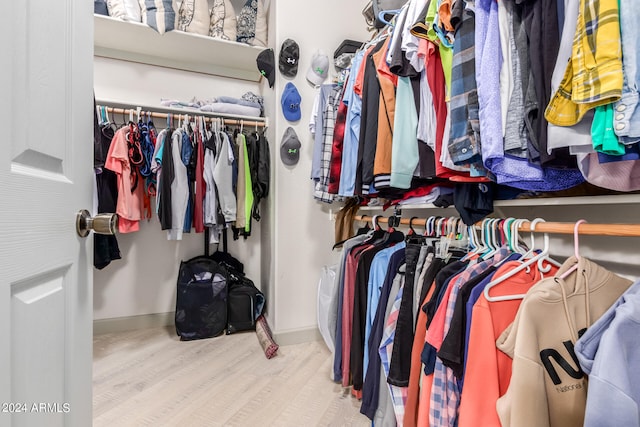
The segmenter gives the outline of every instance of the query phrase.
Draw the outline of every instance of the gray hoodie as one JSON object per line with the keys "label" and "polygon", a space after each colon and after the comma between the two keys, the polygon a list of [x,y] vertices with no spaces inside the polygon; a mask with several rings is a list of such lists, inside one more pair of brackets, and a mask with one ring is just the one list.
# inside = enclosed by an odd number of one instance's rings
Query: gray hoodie
{"label": "gray hoodie", "polygon": [[640,342],[637,337],[640,326],[640,281],[638,281],[621,296],[607,312],[588,329],[575,345],[575,351],[583,370],[589,377],[589,382],[584,427],[627,426],[640,426],[639,404],[640,400]]}

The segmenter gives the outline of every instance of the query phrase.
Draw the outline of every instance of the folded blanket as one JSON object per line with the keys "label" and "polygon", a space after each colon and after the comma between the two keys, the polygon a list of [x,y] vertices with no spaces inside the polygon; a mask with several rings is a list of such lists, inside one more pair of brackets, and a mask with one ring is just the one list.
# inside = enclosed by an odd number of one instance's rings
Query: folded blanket
{"label": "folded blanket", "polygon": [[219,103],[225,103],[241,105],[250,107],[255,108],[261,109],[261,107],[260,103],[256,102],[249,101],[242,99],[235,98],[227,96],[221,96],[216,98],[216,102]]}
{"label": "folded blanket", "polygon": [[255,117],[260,117],[261,113],[260,108],[256,108],[242,105],[226,103],[217,102],[201,106],[200,108],[201,111],[223,113],[228,114],[241,115]]}

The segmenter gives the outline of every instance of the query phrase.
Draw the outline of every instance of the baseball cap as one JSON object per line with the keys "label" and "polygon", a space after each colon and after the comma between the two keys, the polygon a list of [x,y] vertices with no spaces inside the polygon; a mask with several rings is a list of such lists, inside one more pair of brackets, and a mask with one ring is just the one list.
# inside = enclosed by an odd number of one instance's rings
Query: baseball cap
{"label": "baseball cap", "polygon": [[301,97],[297,89],[293,83],[288,82],[285,87],[282,94],[281,101],[282,108],[284,117],[289,121],[296,121],[300,120],[301,116],[300,105]]}
{"label": "baseball cap", "polygon": [[334,65],[338,70],[342,70],[348,68],[350,64],[352,59],[357,51],[362,45],[362,43],[354,40],[346,39],[340,45],[334,52]]}
{"label": "baseball cap", "polygon": [[301,144],[295,131],[292,127],[288,127],[285,131],[280,148],[280,153],[281,159],[284,164],[288,166],[292,166],[298,163],[299,159],[299,155]]}
{"label": "baseball cap", "polygon": [[283,43],[280,51],[279,58],[279,70],[284,76],[292,78],[296,76],[298,71],[299,51],[299,46],[295,41],[290,39],[286,39]]}
{"label": "baseball cap", "polygon": [[258,69],[262,76],[266,77],[269,83],[269,87],[272,88],[275,82],[275,58],[274,54],[273,49],[269,48],[264,50],[258,54],[256,61]]}
{"label": "baseball cap", "polygon": [[329,60],[328,56],[321,51],[317,51],[314,55],[312,59],[311,64],[306,77],[309,82],[315,86],[319,86],[325,81],[328,76],[329,70]]}

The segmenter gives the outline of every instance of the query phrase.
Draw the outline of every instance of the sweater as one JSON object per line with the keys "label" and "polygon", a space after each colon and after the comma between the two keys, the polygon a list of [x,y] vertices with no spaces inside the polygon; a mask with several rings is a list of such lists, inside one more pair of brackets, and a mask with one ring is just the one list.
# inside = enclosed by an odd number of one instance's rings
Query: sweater
{"label": "sweater", "polygon": [[[511,381],[506,393],[497,401],[497,411],[503,427],[579,427],[583,425],[587,393],[587,382],[574,353],[574,344],[587,328],[605,312],[631,284],[629,280],[618,276],[585,258],[578,260],[572,256],[561,267],[556,276],[542,280],[529,291],[521,304],[514,322],[499,338],[497,344],[499,349],[513,358]],[[564,280],[560,276],[577,263],[579,267]]]}
{"label": "sweater", "polygon": [[594,323],[576,343],[575,350],[582,369],[589,377],[589,383],[584,426],[589,427],[624,426],[640,426],[640,414],[638,404],[640,400],[640,371],[636,368],[640,355],[640,343],[637,339],[637,332],[640,326],[640,280],[621,296],[598,321]]}

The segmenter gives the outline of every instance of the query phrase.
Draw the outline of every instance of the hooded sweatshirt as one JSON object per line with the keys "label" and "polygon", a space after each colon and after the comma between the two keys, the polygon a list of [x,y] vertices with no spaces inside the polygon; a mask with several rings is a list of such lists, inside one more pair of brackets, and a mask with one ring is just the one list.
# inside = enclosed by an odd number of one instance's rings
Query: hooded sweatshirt
{"label": "hooded sweatshirt", "polygon": [[[543,280],[530,289],[519,308],[515,321],[499,338],[497,344],[499,349],[513,358],[511,381],[505,395],[497,400],[497,410],[503,427],[579,427],[583,425],[587,394],[586,376],[580,367],[574,351],[574,344],[589,326],[604,314],[607,309],[630,287],[631,281],[618,276],[583,257],[578,261],[573,256],[564,263],[555,276]],[[560,276],[577,263],[578,268],[565,279]]]}
{"label": "hooded sweatshirt", "polygon": [[640,372],[637,365],[640,355],[640,343],[637,339],[637,334],[640,327],[640,280],[625,293],[614,304],[576,343],[575,350],[583,370],[589,377],[589,384],[584,426],[589,427],[624,426],[640,426],[639,408],[640,396]]}

